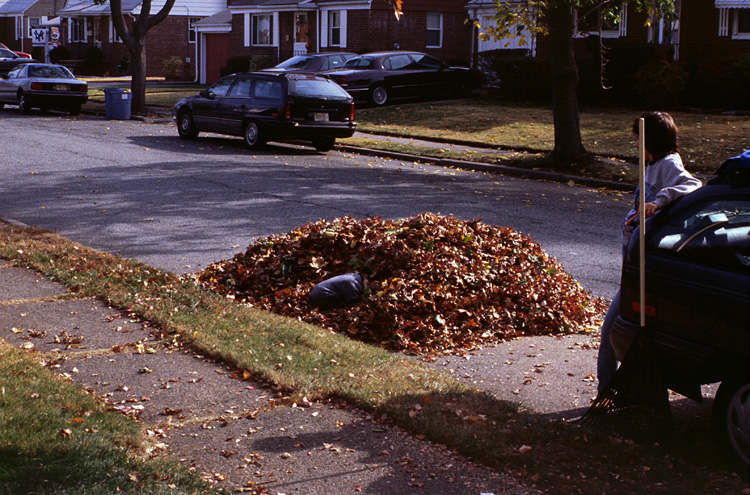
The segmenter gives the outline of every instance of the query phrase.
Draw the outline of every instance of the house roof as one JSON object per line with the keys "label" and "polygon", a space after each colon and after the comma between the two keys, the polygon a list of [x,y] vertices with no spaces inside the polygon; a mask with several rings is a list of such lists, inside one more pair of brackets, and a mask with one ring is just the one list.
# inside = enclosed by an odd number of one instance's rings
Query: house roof
{"label": "house roof", "polygon": [[200,20],[200,21],[193,23],[193,26],[198,27],[214,26],[227,24],[231,24],[232,20],[232,15],[228,8],[215,14]]}
{"label": "house roof", "polygon": [[715,0],[715,8],[750,8],[750,0]]}
{"label": "house roof", "polygon": [[0,4],[0,14],[14,14],[23,13],[29,8],[33,6],[38,0],[7,0]]}
{"label": "house roof", "polygon": [[[109,2],[99,5],[95,4],[92,0],[68,0],[64,8],[57,13],[64,16],[67,15],[106,15],[110,13],[110,7]],[[122,8],[123,12],[130,12],[132,11],[141,4],[142,0],[122,0]]]}
{"label": "house roof", "polygon": [[242,7],[259,8],[266,8],[271,10],[286,7],[307,7],[312,8],[329,4],[350,5],[370,4],[370,0],[235,0],[230,6],[230,8]]}

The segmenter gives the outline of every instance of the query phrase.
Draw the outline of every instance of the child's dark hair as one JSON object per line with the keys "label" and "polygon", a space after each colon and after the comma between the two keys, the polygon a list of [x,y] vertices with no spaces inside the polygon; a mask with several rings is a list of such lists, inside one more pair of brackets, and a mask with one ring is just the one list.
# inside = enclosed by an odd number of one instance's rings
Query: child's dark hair
{"label": "child's dark hair", "polygon": [[[653,155],[654,159],[660,159],[669,154],[678,151],[677,139],[678,137],[678,129],[671,116],[665,112],[647,112],[640,117],[644,119],[645,129],[645,148]],[[632,130],[635,135],[639,134],[638,118],[633,123]]]}

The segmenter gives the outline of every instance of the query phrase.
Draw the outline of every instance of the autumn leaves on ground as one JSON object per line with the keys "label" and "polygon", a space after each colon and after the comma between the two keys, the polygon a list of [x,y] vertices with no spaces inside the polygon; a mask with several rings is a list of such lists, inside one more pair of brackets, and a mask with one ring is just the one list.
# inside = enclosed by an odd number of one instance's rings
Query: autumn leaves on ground
{"label": "autumn leaves on ground", "polygon": [[[164,334],[266,382],[293,398],[336,398],[384,417],[414,433],[516,476],[528,484],[553,493],[625,493],[648,487],[649,493],[679,493],[714,488],[733,493],[741,483],[721,471],[682,459],[679,440],[659,446],[640,446],[519,412],[516,407],[380,347],[422,354],[434,351],[459,352],[517,335],[577,331],[593,324],[604,306],[590,296],[531,240],[509,229],[429,215],[396,222],[345,219],[310,224],[284,235],[260,240],[234,259],[221,262],[192,277],[178,277],[144,265],[77,245],[57,235],[35,229],[11,227],[0,231],[0,256],[41,271],[82,295],[95,296],[148,320]],[[29,459],[25,469],[37,466],[51,481],[67,479],[49,466],[60,466],[60,433],[80,414],[102,415],[115,425],[91,433],[101,447],[90,452],[86,440],[69,452],[86,476],[62,491],[88,494],[87,486],[111,486],[111,477],[127,474],[132,456],[123,456],[122,445],[137,453],[138,436],[112,419],[91,401],[78,404],[80,392],[69,386],[59,386],[58,401],[44,403],[31,399],[36,382],[7,389],[0,402],[0,474],[18,480],[17,458]],[[365,301],[347,308],[322,313],[308,305],[307,294],[312,285],[334,274],[357,271],[367,276]],[[193,479],[175,466],[167,468],[147,463],[137,484],[125,482],[118,488],[134,493],[160,493],[168,488],[158,478],[169,472],[170,483],[191,494]],[[61,385],[34,362],[4,347],[0,375],[18,382],[38,375],[48,388]],[[47,418],[49,425],[36,435],[8,436],[31,415]],[[257,308],[309,319],[313,325]],[[369,345],[353,340],[351,336],[380,345]]]}

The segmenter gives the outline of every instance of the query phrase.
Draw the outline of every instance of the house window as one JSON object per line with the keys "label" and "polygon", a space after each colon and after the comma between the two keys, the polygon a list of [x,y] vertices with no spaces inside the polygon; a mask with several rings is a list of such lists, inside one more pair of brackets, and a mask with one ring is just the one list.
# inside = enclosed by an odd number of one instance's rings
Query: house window
{"label": "house window", "polygon": [[24,36],[24,18],[20,16],[15,18],[16,22],[16,38],[14,39],[22,39]]}
{"label": "house window", "polygon": [[442,38],[443,18],[442,14],[436,13],[426,13],[426,47],[433,48],[438,48],[442,47]]}
{"label": "house window", "polygon": [[269,46],[273,45],[273,17],[269,14],[262,15],[252,15],[252,45],[259,46]]}
{"label": "house window", "polygon": [[86,42],[86,18],[73,18],[70,23],[71,35],[71,42]]}
{"label": "house window", "polygon": [[735,20],[733,32],[733,39],[750,39],[750,9],[736,9],[734,17]]}
{"label": "house window", "polygon": [[329,14],[329,34],[330,46],[341,46],[341,11],[330,11]]}
{"label": "house window", "polygon": [[197,38],[197,30],[195,26],[195,22],[196,23],[202,19],[201,17],[190,17],[189,20],[189,42],[191,43],[195,43]]}
{"label": "house window", "polygon": [[41,19],[37,17],[31,17],[29,18],[28,19],[28,33],[27,37],[32,39],[33,35],[33,29],[37,27],[40,23]]}
{"label": "house window", "polygon": [[601,32],[601,38],[615,38],[627,36],[627,4],[625,4],[620,12],[619,16],[601,18],[601,11],[598,9],[588,10],[580,9],[576,11],[576,35],[579,37],[590,35],[599,35]]}

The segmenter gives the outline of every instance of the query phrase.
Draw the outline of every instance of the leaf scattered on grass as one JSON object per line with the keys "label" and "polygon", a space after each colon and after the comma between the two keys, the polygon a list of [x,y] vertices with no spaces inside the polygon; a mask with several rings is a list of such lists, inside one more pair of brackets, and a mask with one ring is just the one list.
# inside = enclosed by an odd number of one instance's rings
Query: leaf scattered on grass
{"label": "leaf scattered on grass", "polygon": [[[260,239],[234,258],[213,264],[198,274],[198,280],[212,290],[256,307],[307,321],[386,348],[422,355],[433,353],[458,353],[517,336],[576,332],[595,324],[605,308],[603,301],[590,295],[530,238],[510,228],[491,226],[476,220],[465,222],[454,218],[431,214],[423,214],[404,220],[390,221],[375,217],[357,220],[350,217],[311,223],[289,233]],[[308,293],[313,286],[328,278],[355,271],[364,276],[364,300],[348,307],[322,311],[310,303]]]}

